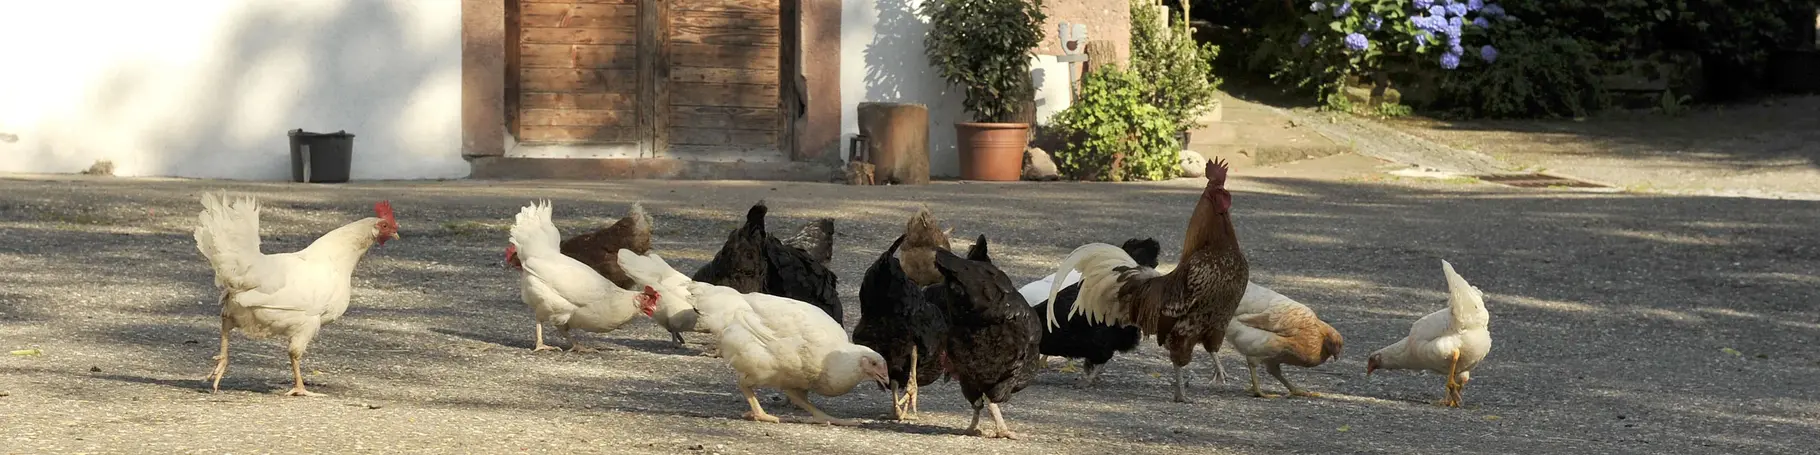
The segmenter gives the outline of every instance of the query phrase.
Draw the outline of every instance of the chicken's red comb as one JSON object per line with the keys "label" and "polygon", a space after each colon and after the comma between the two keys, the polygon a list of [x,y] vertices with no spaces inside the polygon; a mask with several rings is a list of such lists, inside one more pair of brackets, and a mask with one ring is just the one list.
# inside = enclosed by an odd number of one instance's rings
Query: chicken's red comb
{"label": "chicken's red comb", "polygon": [[1217,158],[1208,162],[1205,169],[1205,174],[1209,181],[1209,186],[1218,187],[1223,187],[1227,177],[1229,169],[1227,162],[1222,158]]}
{"label": "chicken's red comb", "polygon": [[378,217],[379,217],[387,221],[396,222],[392,208],[388,201],[380,201],[375,204],[374,209]]}

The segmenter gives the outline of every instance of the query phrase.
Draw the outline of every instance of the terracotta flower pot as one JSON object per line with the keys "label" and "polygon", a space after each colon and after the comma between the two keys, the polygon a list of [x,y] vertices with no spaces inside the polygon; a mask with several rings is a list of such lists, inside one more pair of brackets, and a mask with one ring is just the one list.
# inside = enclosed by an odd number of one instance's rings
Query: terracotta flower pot
{"label": "terracotta flower pot", "polygon": [[1016,181],[1020,179],[1024,152],[1028,144],[1028,123],[956,123],[960,172],[962,180],[995,181]]}

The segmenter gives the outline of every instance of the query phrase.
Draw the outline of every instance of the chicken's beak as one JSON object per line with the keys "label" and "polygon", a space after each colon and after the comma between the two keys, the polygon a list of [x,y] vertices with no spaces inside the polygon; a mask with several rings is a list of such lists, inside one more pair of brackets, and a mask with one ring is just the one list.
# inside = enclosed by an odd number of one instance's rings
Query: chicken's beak
{"label": "chicken's beak", "polygon": [[883,372],[874,372],[871,376],[880,388],[880,390],[887,390],[889,383],[889,379]]}

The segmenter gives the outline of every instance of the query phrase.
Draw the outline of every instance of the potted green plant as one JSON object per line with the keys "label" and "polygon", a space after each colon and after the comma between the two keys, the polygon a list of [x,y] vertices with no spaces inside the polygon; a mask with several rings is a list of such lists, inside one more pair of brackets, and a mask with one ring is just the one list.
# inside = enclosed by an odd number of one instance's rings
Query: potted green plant
{"label": "potted green plant", "polygon": [[974,122],[956,122],[961,178],[967,180],[1015,181],[1020,178],[1024,151],[1028,143],[1029,123],[1016,123],[1016,117],[1025,100],[1033,97],[1029,66],[1034,48],[1041,43],[1046,16],[1042,11],[1042,0],[924,0],[920,6],[921,13],[931,20],[926,43],[926,53],[931,63],[950,84],[960,86],[965,92],[964,108],[972,114]]}

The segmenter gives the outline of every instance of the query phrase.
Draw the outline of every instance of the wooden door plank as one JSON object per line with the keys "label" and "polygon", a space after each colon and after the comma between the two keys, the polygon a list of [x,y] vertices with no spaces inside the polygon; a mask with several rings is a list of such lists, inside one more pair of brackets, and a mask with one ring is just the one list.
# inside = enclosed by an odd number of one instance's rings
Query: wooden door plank
{"label": "wooden door plank", "polygon": [[635,27],[628,26],[621,28],[560,28],[540,27],[524,28],[519,43],[526,44],[601,44],[631,46],[635,46],[637,33]]}
{"label": "wooden door plank", "polygon": [[519,141],[527,143],[626,143],[637,142],[639,134],[634,128],[611,126],[564,126],[530,125],[521,125],[522,133]]}
{"label": "wooden door plank", "polygon": [[678,145],[707,145],[730,146],[765,147],[776,149],[778,132],[769,129],[759,130],[749,130],[714,128],[672,128],[671,133],[671,139]]}
{"label": "wooden door plank", "polygon": [[528,3],[521,4],[521,25],[527,28],[534,27],[622,27],[634,23],[637,12],[637,5],[626,4],[548,3]]}
{"label": "wooden door plank", "polygon": [[716,84],[686,83],[677,82],[671,84],[673,92],[671,99],[672,104],[679,106],[742,107],[755,108],[777,108],[779,104],[778,89],[777,85]]}
{"label": "wooden door plank", "polygon": [[629,91],[622,93],[526,93],[521,96],[520,104],[525,109],[568,109],[591,110],[612,110],[633,112],[637,111],[636,96],[634,92]]}
{"label": "wooden door plank", "polygon": [[743,46],[692,44],[679,43],[671,45],[671,54],[672,64],[680,66],[716,68],[730,68],[772,70],[778,69],[780,52],[777,46]]}
{"label": "wooden door plank", "polygon": [[641,156],[655,158],[667,152],[669,129],[667,125],[670,102],[669,88],[671,4],[675,0],[640,0],[638,6],[638,79],[639,83],[638,112],[638,127]]}
{"label": "wooden door plank", "polygon": [[607,45],[530,44],[520,44],[521,66],[527,68],[607,68],[636,69],[637,48],[633,46]]}
{"label": "wooden door plank", "polygon": [[672,27],[692,27],[776,31],[780,29],[780,20],[777,13],[748,13],[726,12],[682,11],[675,11]]}
{"label": "wooden door plank", "polygon": [[709,83],[714,84],[747,84],[760,85],[775,84],[779,82],[781,76],[777,70],[760,70],[741,68],[719,68],[679,67],[671,68],[671,82]]}
{"label": "wooden door plank", "polygon": [[635,126],[635,111],[601,110],[542,109],[524,109],[522,119],[523,125],[549,126],[590,126],[613,127],[630,127]]}
{"label": "wooden door plank", "polygon": [[670,126],[674,128],[714,128],[737,129],[773,129],[778,122],[782,112],[776,109],[754,108],[683,106],[673,106],[670,115]]}
{"label": "wooden door plank", "polygon": [[521,70],[522,90],[529,92],[604,92],[633,94],[637,92],[637,73],[632,70],[618,70],[529,68]]}
{"label": "wooden door plank", "polygon": [[722,12],[743,12],[776,15],[780,9],[779,0],[672,0],[674,9],[681,11]]}

